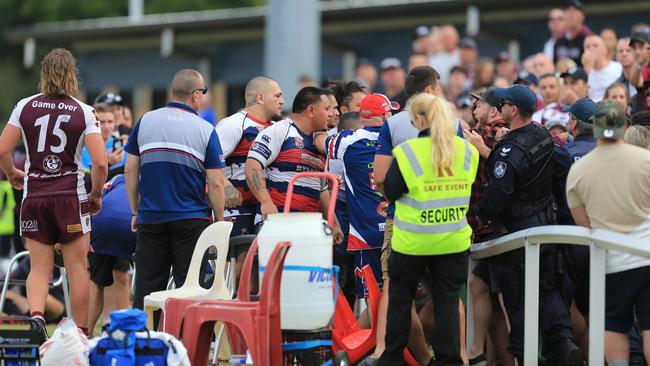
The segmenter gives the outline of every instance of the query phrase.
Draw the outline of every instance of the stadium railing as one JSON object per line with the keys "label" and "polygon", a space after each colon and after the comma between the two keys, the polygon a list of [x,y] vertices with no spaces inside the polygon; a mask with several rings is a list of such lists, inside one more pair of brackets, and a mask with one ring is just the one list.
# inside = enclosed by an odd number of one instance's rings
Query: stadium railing
{"label": "stadium railing", "polygon": [[[525,250],[525,319],[524,352],[525,366],[536,365],[538,361],[539,303],[539,275],[540,245],[549,244],[561,244],[590,246],[589,330],[589,364],[594,365],[602,364],[604,357],[605,300],[606,250],[613,250],[650,258],[650,241],[636,238],[627,235],[599,229],[589,229],[577,226],[557,226],[545,226],[522,230],[493,240],[472,245],[469,268],[471,273],[476,261],[521,248]],[[470,293],[468,290],[467,317],[467,345],[471,347],[473,336],[473,313]]]}

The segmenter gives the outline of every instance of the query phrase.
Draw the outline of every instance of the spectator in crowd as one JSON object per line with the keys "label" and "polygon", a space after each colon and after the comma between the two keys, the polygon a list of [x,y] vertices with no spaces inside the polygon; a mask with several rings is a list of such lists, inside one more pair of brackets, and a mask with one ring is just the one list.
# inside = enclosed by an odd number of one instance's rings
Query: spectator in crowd
{"label": "spectator in crowd", "polygon": [[360,102],[366,95],[361,86],[356,81],[343,82],[345,81],[333,83],[330,88],[334,94],[338,104],[338,108],[341,115],[350,112],[358,112],[360,109]]}
{"label": "spectator in crowd", "polygon": [[633,125],[626,129],[624,137],[624,142],[646,149],[650,149],[650,130],[644,126],[638,125]]}
{"label": "spectator in crowd", "polygon": [[[217,124],[216,128],[226,165],[224,174],[228,181],[224,189],[226,210],[224,214],[224,219],[233,223],[232,236],[251,234],[255,233],[255,217],[257,210],[257,200],[247,187],[244,171],[245,163],[249,150],[260,131],[270,126],[272,121],[282,119],[282,109],[284,102],[282,90],[276,81],[264,76],[258,76],[251,79],[245,87],[244,95],[246,104],[244,109],[222,120]],[[242,256],[246,253],[238,253],[237,256]]]}
{"label": "spectator in crowd", "polygon": [[584,47],[584,53],[582,57],[582,63],[584,68],[588,75],[589,91],[589,98],[596,102],[603,100],[605,90],[608,86],[615,82],[621,75],[623,71],[621,64],[608,58],[606,47],[601,37],[597,35],[591,35],[585,38]]}
{"label": "spectator in crowd", "polygon": [[377,70],[375,66],[369,60],[361,58],[357,61],[355,81],[360,84],[366,93],[370,93],[376,88],[378,77]]}
{"label": "spectator in crowd", "polygon": [[607,52],[608,59],[612,60],[616,60],[616,49],[618,41],[618,36],[615,30],[611,26],[607,26],[602,29],[600,35],[605,45]]}
{"label": "spectator in crowd", "polygon": [[461,41],[459,45],[460,55],[460,64],[467,72],[467,80],[466,89],[470,91],[473,87],[473,82],[479,62],[479,53],[477,45],[475,39],[468,37],[464,37]]}
{"label": "spectator in crowd", "polygon": [[[466,280],[468,251],[471,241],[471,229],[462,215],[444,215],[424,221],[419,218],[422,212],[457,210],[459,205],[467,210],[471,193],[471,183],[475,178],[478,162],[478,154],[475,148],[455,135],[455,121],[449,105],[443,98],[421,93],[410,103],[409,116],[420,133],[418,139],[412,139],[394,149],[395,158],[386,176],[385,191],[389,199],[396,202],[395,219],[393,238],[393,252],[389,259],[389,273],[394,280],[390,284],[386,349],[380,359],[380,365],[390,365],[403,364],[403,349],[408,343],[411,312],[409,311],[419,282],[427,267],[432,290],[433,310],[435,320],[430,339],[436,357],[428,364],[455,365],[462,364],[460,341],[460,314],[458,310],[459,293]],[[433,182],[446,187],[445,193],[422,189]],[[457,203],[439,206],[438,200],[456,198]]]}
{"label": "spectator in crowd", "polygon": [[549,120],[546,124],[545,126],[553,136],[556,136],[561,135],[567,132],[566,123],[565,121],[557,120]]}
{"label": "spectator in crowd", "polygon": [[496,61],[496,73],[498,77],[503,77],[511,83],[515,81],[517,77],[517,65],[513,61],[509,52],[505,51],[501,51],[497,56]]}
{"label": "spectator in crowd", "polygon": [[[488,182],[487,159],[497,142],[496,137],[499,131],[507,132],[508,124],[502,119],[500,101],[494,94],[495,88],[487,88],[482,94],[471,94],[475,100],[474,117],[477,123],[473,130],[464,130],[464,137],[477,148],[480,155],[478,173],[472,187],[472,196],[470,201],[467,219],[473,230],[473,243],[480,243],[498,237],[501,228],[494,222],[481,222],[475,212],[477,204],[483,198],[485,187]],[[505,320],[498,298],[498,287],[495,279],[490,276],[490,259],[485,259],[480,261],[471,274],[468,286],[471,292],[473,304],[474,326],[474,336],[472,345],[468,351],[469,365],[480,365],[480,362],[488,361],[485,352],[486,337],[489,329],[491,341],[495,344],[498,357],[503,365],[514,365],[514,359],[507,352],[508,335]]]}
{"label": "spectator in crowd", "polygon": [[[449,77],[449,72],[453,66],[461,64],[460,52],[458,47],[459,37],[457,30],[453,25],[448,24],[442,26],[440,29],[440,39],[441,49],[430,57],[429,64],[440,73],[442,85],[446,85]],[[388,97],[397,102],[402,102],[391,97],[391,95],[387,94]]]}
{"label": "spectator in crowd", "polygon": [[[589,228],[609,230],[648,240],[650,236],[647,229],[650,215],[650,197],[642,187],[650,187],[650,151],[623,142],[625,131],[625,111],[621,105],[611,101],[604,101],[597,109],[594,115],[594,136],[599,140],[596,148],[573,165],[569,173],[567,183],[567,198],[573,217],[578,225]],[[607,256],[605,294],[605,357],[608,364],[613,366],[628,365],[630,349],[628,333],[636,323],[646,338],[650,327],[650,312],[647,308],[650,298],[648,287],[650,279],[650,259],[612,250],[607,250]],[[650,352],[649,344],[646,339],[643,351],[647,356]]]}
{"label": "spectator in crowd", "polygon": [[[90,215],[98,213],[101,208],[101,189],[106,180],[107,166],[99,124],[92,108],[73,97],[78,93],[78,86],[76,60],[70,52],[61,48],[55,48],[41,61],[40,93],[21,100],[14,109],[0,137],[0,166],[14,188],[25,190],[20,213],[20,227],[31,262],[31,270],[27,279],[27,295],[31,317],[41,325],[41,331],[46,334],[44,314],[50,278],[53,270],[55,245],[60,244],[70,285],[70,294],[74,321],[81,330],[87,334],[89,284],[86,254],[89,247]],[[92,160],[92,189],[88,195],[78,173],[81,169],[79,149],[82,145],[87,146]],[[17,169],[11,153],[22,135],[27,153],[25,172]],[[50,130],[48,124],[55,124]]]}
{"label": "spectator in crowd", "polygon": [[[219,139],[213,125],[198,116],[197,111],[207,90],[204,79],[198,71],[184,68],[175,74],[171,83],[171,100],[162,108],[146,113],[134,128],[125,149],[129,155],[125,173],[132,218],[131,229],[137,233],[137,248],[135,254],[137,270],[135,285],[134,307],[142,309],[144,297],[152,292],[166,289],[171,268],[176,287],[181,287],[184,282],[197,239],[210,222],[211,209],[217,222],[223,220],[224,210],[224,176],[222,170],[225,166]],[[169,177],[184,177],[180,181]]]}
{"label": "spectator in crowd", "polygon": [[413,39],[413,52],[416,54],[423,54],[426,56],[431,51],[430,42],[430,38],[431,32],[430,27],[423,25],[417,27],[414,31]]}
{"label": "spectator in crowd", "polygon": [[561,75],[564,80],[564,84],[569,87],[565,89],[566,94],[565,99],[565,103],[570,104],[579,99],[588,97],[589,91],[588,76],[582,68],[577,68]]}
{"label": "spectator in crowd", "polygon": [[568,126],[568,131],[573,137],[573,141],[567,144],[566,147],[570,155],[570,159],[572,163],[577,161],[596,147],[596,140],[593,134],[593,123],[592,118],[597,106],[591,99],[586,98],[582,98],[568,108],[569,120]]}
{"label": "spectator in crowd", "polygon": [[[127,122],[127,109],[131,112],[121,95],[109,92],[98,96],[95,100],[94,104],[104,104],[110,107],[114,115],[115,130],[113,133],[116,139],[120,138],[124,144],[131,132],[133,126],[132,115],[130,116],[130,120]],[[122,173],[122,171],[118,171],[118,173]]]}
{"label": "spectator in crowd", "polygon": [[489,58],[484,58],[479,64],[476,71],[473,84],[473,88],[476,89],[483,87],[488,87],[492,85],[496,76],[496,69],[495,64],[493,60]]}
{"label": "spectator in crowd", "polygon": [[561,58],[556,62],[555,66],[555,70],[557,74],[561,75],[577,68],[576,64],[572,59],[568,58]]}
{"label": "spectator in crowd", "polygon": [[[642,109],[644,104],[643,85],[643,79],[639,73],[634,71],[637,69],[637,63],[632,49],[630,46],[630,38],[623,38],[618,41],[616,51],[616,60],[622,65],[623,71],[621,76],[617,81],[624,84],[628,90],[630,97],[631,111],[636,112]],[[631,81],[631,79],[634,74],[635,79]]]}
{"label": "spectator in crowd", "polygon": [[646,32],[637,32],[639,33],[634,33],[630,39],[630,46],[634,52],[636,60],[638,66],[635,67],[631,75],[630,80],[637,80],[641,79],[640,83],[642,83],[646,93],[645,97],[643,101],[643,106],[637,104],[637,110],[646,110],[650,107],[650,103],[648,103],[647,93],[650,88],[650,68],[650,33]]}
{"label": "spectator in crowd", "polygon": [[585,24],[585,15],[580,0],[569,0],[564,8],[564,12],[566,24],[566,30],[563,37],[557,40],[554,47],[554,56],[553,60],[556,61],[562,58],[567,57],[572,59],[580,66],[582,66],[582,56],[584,49],[584,43],[585,37],[592,34],[591,30]]}
{"label": "spectator in crowd", "polygon": [[623,84],[619,82],[615,82],[606,88],[604,98],[606,100],[611,100],[617,102],[623,106],[626,113],[629,109],[630,103],[629,89]]}
{"label": "spectator in crowd", "polygon": [[539,79],[543,75],[555,72],[555,67],[553,62],[551,58],[547,57],[544,53],[538,53],[533,56],[533,72]]}
{"label": "spectator in crowd", "polygon": [[399,59],[392,57],[383,59],[380,65],[382,70],[381,79],[385,92],[386,96],[403,106],[406,104],[407,97],[405,89],[405,80],[406,74]]}
{"label": "spectator in crowd", "polygon": [[539,82],[539,89],[542,95],[544,106],[543,108],[536,111],[533,115],[533,121],[540,123],[545,126],[551,120],[559,122],[565,127],[568,122],[569,118],[568,114],[562,110],[564,109],[560,102],[560,79],[553,73],[541,75]]}
{"label": "spectator in crowd", "polygon": [[427,54],[423,53],[414,53],[409,56],[408,71],[409,71],[415,67],[428,65],[428,58]]}
{"label": "spectator in crowd", "polygon": [[[130,307],[130,287],[131,279],[129,274],[131,257],[135,250],[136,244],[136,236],[131,230],[130,209],[124,175],[120,174],[115,177],[104,185],[102,200],[102,211],[92,218],[93,229],[91,233],[91,244],[94,252],[90,254],[90,296],[88,322],[89,331],[91,335],[100,316],[104,310],[107,314],[116,309],[126,309]],[[114,290],[110,293],[114,307],[110,309],[104,309],[104,300],[108,300],[105,292],[106,288],[114,284]]]}
{"label": "spectator in crowd", "polygon": [[133,126],[133,112],[131,108],[127,105],[125,105],[123,110],[124,120],[123,126],[124,126],[129,129],[129,133]]}
{"label": "spectator in crowd", "polygon": [[466,88],[468,76],[467,71],[461,66],[454,66],[450,72],[448,83],[445,89],[446,93],[446,97],[450,102],[454,103],[464,97],[469,96]]}
{"label": "spectator in crowd", "polygon": [[650,111],[643,111],[635,113],[631,116],[630,120],[630,124],[633,125],[640,125],[645,126],[645,127],[650,129]]}
{"label": "spectator in crowd", "polygon": [[[112,177],[122,172],[127,157],[121,145],[121,139],[115,138],[113,134],[115,130],[115,121],[114,114],[111,107],[106,104],[100,103],[93,106],[100,124],[101,136],[104,143],[107,156],[107,160],[109,165],[109,175],[108,179],[112,179]],[[87,148],[85,146],[82,151],[82,166],[85,171],[90,171],[92,160]],[[118,170],[118,168],[123,168]]]}
{"label": "spectator in crowd", "polygon": [[493,86],[495,87],[506,88],[514,84],[511,82],[505,78],[497,76],[494,81]]}
{"label": "spectator in crowd", "polygon": [[552,8],[549,12],[547,25],[551,36],[544,44],[543,53],[550,59],[554,60],[554,49],[555,43],[565,35],[566,25],[565,16],[563,10],[558,8]]}

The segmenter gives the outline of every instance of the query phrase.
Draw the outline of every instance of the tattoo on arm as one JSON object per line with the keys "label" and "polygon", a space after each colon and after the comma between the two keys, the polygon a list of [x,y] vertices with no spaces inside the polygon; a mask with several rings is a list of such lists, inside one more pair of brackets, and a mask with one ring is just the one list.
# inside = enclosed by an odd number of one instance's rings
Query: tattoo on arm
{"label": "tattoo on arm", "polygon": [[259,176],[261,173],[263,176],[263,171],[259,169],[254,169],[256,170],[253,170],[252,182],[256,190],[257,191],[263,190],[261,189],[265,187],[263,187],[261,182]]}

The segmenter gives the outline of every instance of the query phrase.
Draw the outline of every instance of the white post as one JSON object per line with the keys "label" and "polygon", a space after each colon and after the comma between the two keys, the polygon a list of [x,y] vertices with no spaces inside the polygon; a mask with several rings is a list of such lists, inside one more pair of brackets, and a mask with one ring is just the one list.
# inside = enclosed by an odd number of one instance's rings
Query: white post
{"label": "white post", "polygon": [[601,364],[605,358],[604,351],[605,312],[605,309],[606,249],[598,246],[591,242],[590,245],[590,274],[589,313],[589,365],[596,365]]}
{"label": "white post", "polygon": [[129,21],[133,23],[136,23],[141,21],[143,17],[144,13],[144,0],[129,0]]}
{"label": "white post", "polygon": [[26,39],[24,43],[23,54],[23,64],[25,68],[29,68],[33,66],[35,61],[36,49],[36,43],[34,38],[31,37]]}
{"label": "white post", "polygon": [[538,363],[538,357],[539,307],[539,265],[540,251],[539,244],[531,244],[526,237],[525,242],[525,305],[524,324],[524,366],[536,366]]}

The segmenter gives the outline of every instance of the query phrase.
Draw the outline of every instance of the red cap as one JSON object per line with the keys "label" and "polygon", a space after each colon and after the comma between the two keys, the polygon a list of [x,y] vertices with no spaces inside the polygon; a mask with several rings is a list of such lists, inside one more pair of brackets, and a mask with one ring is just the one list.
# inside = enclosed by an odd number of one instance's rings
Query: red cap
{"label": "red cap", "polygon": [[387,112],[400,109],[399,103],[389,100],[388,97],[383,94],[376,93],[374,94],[369,94],[363,98],[360,104],[360,116],[363,118],[369,118],[385,114]]}

